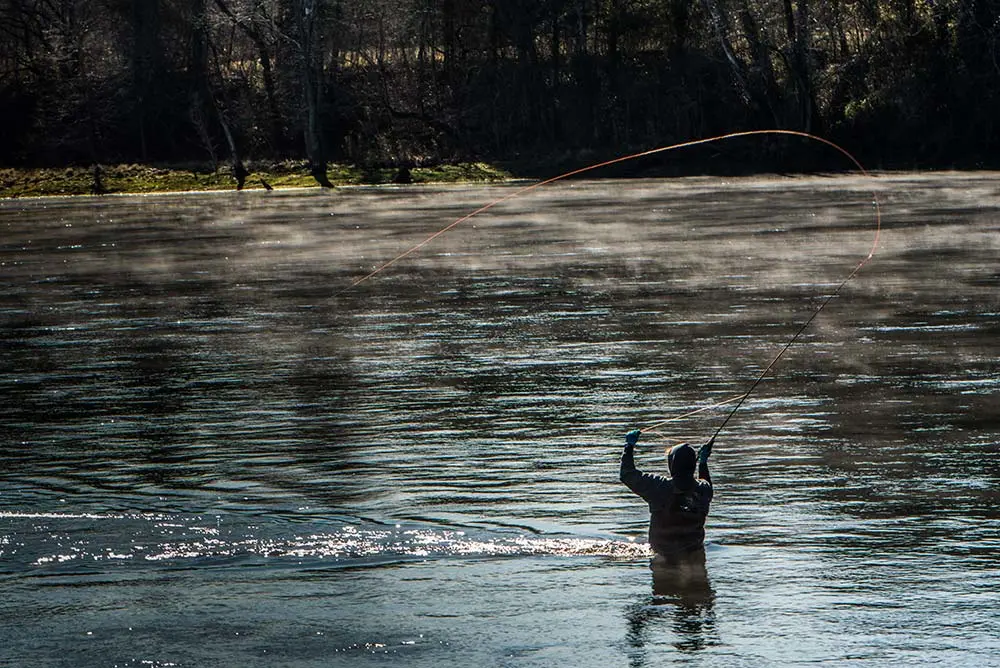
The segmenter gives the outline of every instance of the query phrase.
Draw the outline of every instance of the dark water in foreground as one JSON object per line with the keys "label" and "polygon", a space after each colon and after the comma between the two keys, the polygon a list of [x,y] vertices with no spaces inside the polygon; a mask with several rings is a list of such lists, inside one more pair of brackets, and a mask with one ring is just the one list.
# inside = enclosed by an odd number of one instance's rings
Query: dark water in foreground
{"label": "dark water in foreground", "polygon": [[[446,666],[875,665],[1000,665],[1000,374],[1000,176],[941,174],[892,177],[586,182],[549,186],[479,216],[356,289],[341,292],[357,277],[509,188],[431,187],[0,202],[0,666]],[[643,543],[645,508],[616,481],[622,433],[738,395],[871,247],[872,186],[879,190],[885,227],[877,256],[794,345],[719,438],[712,461],[717,488],[704,575],[653,577]],[[706,439],[726,414],[718,408],[674,423],[639,449],[639,466],[662,470],[667,442]]]}

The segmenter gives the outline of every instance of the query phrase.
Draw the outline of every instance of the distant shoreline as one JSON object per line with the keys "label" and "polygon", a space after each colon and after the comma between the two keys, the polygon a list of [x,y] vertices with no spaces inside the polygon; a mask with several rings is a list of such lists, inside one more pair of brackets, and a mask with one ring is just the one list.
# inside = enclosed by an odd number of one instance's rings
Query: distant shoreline
{"label": "distant shoreline", "polygon": [[[235,192],[237,183],[229,166],[214,170],[207,166],[126,164],[101,166],[102,193],[94,193],[93,167],[78,166],[34,168],[0,167],[0,200],[104,195],[113,196],[190,193]],[[545,180],[570,169],[567,164],[534,165],[530,168],[475,162],[412,168],[408,170],[409,179],[402,182],[398,179],[400,168],[360,168],[355,166],[331,165],[327,172],[330,182],[336,187],[513,183]],[[716,173],[705,171],[681,173],[664,170],[639,170],[631,173],[606,169],[589,174],[586,178],[602,179],[683,178],[826,179],[863,174],[855,170],[784,172],[743,170],[738,169]],[[249,172],[243,190],[265,192],[264,181],[274,190],[323,190],[303,163],[285,163],[248,164]],[[1000,171],[987,169],[877,169],[868,171],[868,177],[889,181],[908,180],[915,177],[949,174],[955,176],[1000,178]]]}
{"label": "distant shoreline", "polygon": [[[139,194],[199,191],[237,191],[237,181],[230,166],[190,165],[154,165],[122,164],[113,165],[86,166],[46,167],[38,168],[0,167],[0,199],[15,199],[31,197]],[[340,165],[331,165],[326,172],[333,186],[362,185],[384,185],[396,183],[480,183],[508,181],[513,177],[502,168],[485,163],[474,162],[402,169],[397,167],[374,168]],[[320,187],[304,163],[292,162],[246,164],[249,172],[242,190],[258,190]]]}

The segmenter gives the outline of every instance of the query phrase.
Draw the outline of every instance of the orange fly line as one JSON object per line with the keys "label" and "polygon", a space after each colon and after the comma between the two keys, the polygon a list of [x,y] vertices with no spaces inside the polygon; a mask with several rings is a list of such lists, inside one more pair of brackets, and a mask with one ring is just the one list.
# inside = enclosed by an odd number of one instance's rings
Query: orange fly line
{"label": "orange fly line", "polygon": [[[851,153],[834,142],[806,132],[780,129],[767,129],[736,132],[659,147],[592,164],[519,188],[476,209],[443,227],[416,244],[357,279],[334,296],[338,296],[362,284],[472,218],[498,205],[522,196],[534,190],[559,181],[613,165],[661,153],[743,137],[766,135],[779,135],[799,137],[824,144],[834,149],[847,158],[864,177],[871,177],[869,173]],[[642,432],[653,431],[666,424],[721,406],[737,402],[713,435],[712,440],[717,436],[773,367],[825,307],[841,290],[873,257],[879,244],[881,231],[881,213],[877,193],[873,191],[875,226],[873,243],[868,253],[830,294],[826,296],[819,306],[756,378],[746,393],[643,427]]]}

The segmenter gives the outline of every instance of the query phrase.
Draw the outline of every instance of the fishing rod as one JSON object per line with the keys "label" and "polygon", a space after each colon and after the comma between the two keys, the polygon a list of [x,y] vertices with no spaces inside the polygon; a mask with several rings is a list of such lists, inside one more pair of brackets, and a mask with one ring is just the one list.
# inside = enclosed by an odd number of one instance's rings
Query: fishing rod
{"label": "fishing rod", "polygon": [[[834,291],[825,297],[819,306],[801,326],[765,368],[760,372],[747,391],[718,427],[709,441],[713,442],[743,404],[746,399],[757,387],[782,356],[798,339],[828,303],[838,296],[843,287],[850,281],[873,256],[878,243],[879,229],[876,233],[876,238],[871,251],[837,287]],[[878,202],[877,197],[875,203],[877,212]]]}
{"label": "fishing rod", "polygon": [[[586,166],[525,186],[492,201],[464,215],[433,233],[423,240],[354,281],[350,285],[334,295],[335,298],[357,287],[472,218],[500,204],[524,195],[534,190],[559,181],[613,165],[661,153],[744,137],[767,135],[778,135],[799,137],[825,144],[845,156],[865,178],[872,176],[850,152],[828,139],[802,131],[779,129],[765,129],[735,132],[663,146],[618,157]],[[875,220],[875,231],[873,243],[869,252],[825,299],[756,378],[745,393],[716,404],[650,425],[639,431],[646,432],[673,421],[736,401],[736,405],[729,413],[715,432],[709,442],[714,440],[787,350],[791,347],[830,301],[839,295],[844,286],[873,258],[878,245],[881,232],[881,211],[877,193],[872,191]]]}
{"label": "fishing rod", "polygon": [[[829,303],[838,296],[846,284],[857,275],[860,271],[874,256],[880,239],[881,227],[881,215],[877,193],[872,192],[876,226],[873,243],[868,253],[836,287],[832,292],[825,297],[815,311],[805,320],[794,334],[784,345],[766,367],[759,373],[746,392],[741,395],[684,414],[676,417],[661,421],[640,429],[642,433],[654,431],[664,424],[683,419],[692,415],[737,401],[736,405],[731,410],[707,442],[712,443],[743,405],[745,401],[763,380],[775,365]],[[870,176],[852,156],[852,159],[866,177]]]}
{"label": "fishing rod", "polygon": [[[836,287],[832,292],[827,295],[813,313],[802,324],[771,361],[760,373],[714,432],[708,443],[712,443],[743,405],[745,401],[763,380],[774,366],[830,302],[839,295],[844,286],[859,273],[864,266],[874,257],[879,243],[881,232],[881,212],[877,193],[872,191],[875,221],[875,229],[873,243],[868,253]],[[843,149],[825,140],[820,139],[826,143],[832,145],[850,158],[866,178],[871,176],[853,156]]]}

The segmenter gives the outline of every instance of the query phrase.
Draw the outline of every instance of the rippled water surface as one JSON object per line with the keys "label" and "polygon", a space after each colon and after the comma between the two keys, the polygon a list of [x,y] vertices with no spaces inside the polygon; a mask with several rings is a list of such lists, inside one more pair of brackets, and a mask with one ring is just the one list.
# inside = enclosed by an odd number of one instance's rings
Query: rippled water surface
{"label": "rippled water surface", "polygon": [[[0,666],[604,666],[854,664],[1000,666],[1000,347],[1000,177],[989,173],[888,176],[563,182],[504,203],[463,224],[353,289],[350,283],[449,223],[518,186],[392,188],[0,201]],[[814,321],[723,431],[711,460],[716,487],[704,571],[653,573],[643,541],[647,510],[616,481],[623,432],[715,404],[743,392],[820,303],[870,250],[874,232],[873,189],[882,205],[883,231],[877,254]],[[726,407],[667,424],[640,444],[639,467],[664,471],[663,447],[679,440],[703,441],[722,423]]]}

